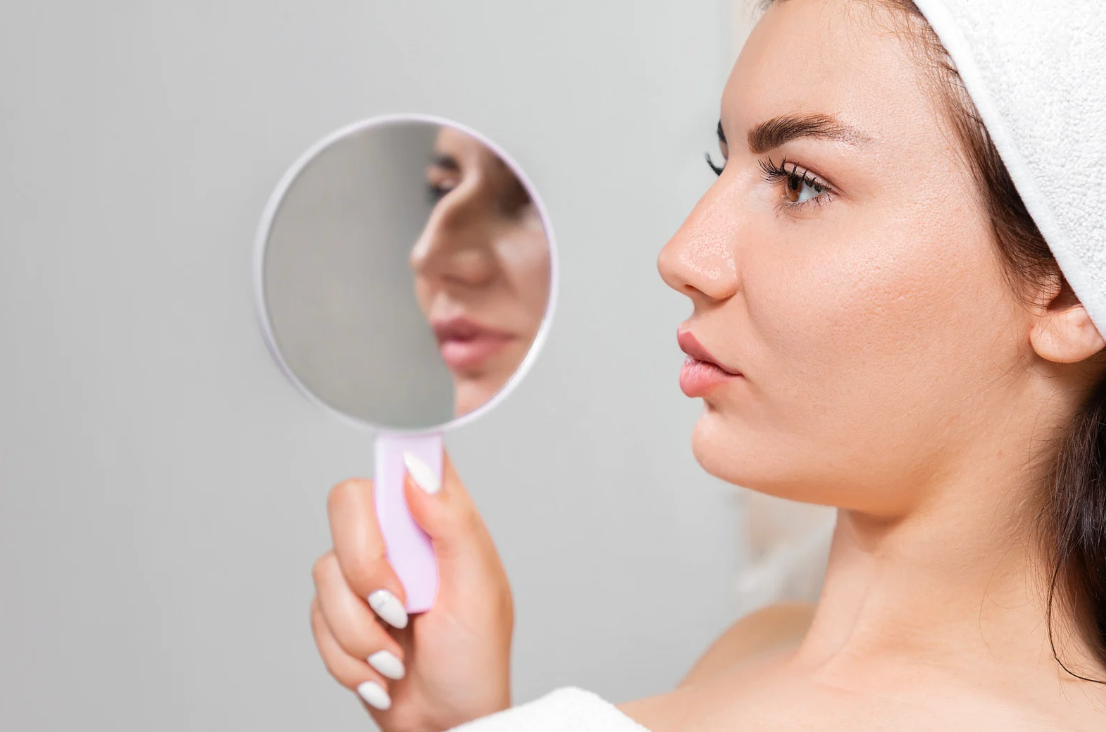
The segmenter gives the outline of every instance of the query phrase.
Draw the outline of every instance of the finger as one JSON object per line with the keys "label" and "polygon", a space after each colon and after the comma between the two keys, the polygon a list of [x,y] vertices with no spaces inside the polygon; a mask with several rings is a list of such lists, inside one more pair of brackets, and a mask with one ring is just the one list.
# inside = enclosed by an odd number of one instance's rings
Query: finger
{"label": "finger", "polygon": [[364,659],[378,672],[391,679],[401,679],[405,672],[403,661],[404,655],[402,647],[380,624],[365,602],[350,589],[332,552],[328,552],[316,563],[313,573],[316,589],[317,603],[328,628],[338,644],[347,654],[355,658]]}
{"label": "finger", "polygon": [[409,467],[405,476],[404,490],[409,509],[414,520],[433,540],[435,552],[439,558],[449,558],[469,553],[483,544],[487,532],[475,505],[460,479],[447,453],[443,449],[441,490],[429,493],[422,484],[426,480],[419,480],[424,468],[413,455],[407,458],[416,463],[414,471]]}
{"label": "finger", "polygon": [[329,673],[344,687],[356,693],[375,710],[386,710],[390,708],[391,701],[386,680],[365,662],[346,654],[330,632],[317,602],[313,600],[311,606],[311,626],[318,650]]}
{"label": "finger", "polygon": [[348,585],[357,596],[367,598],[374,611],[394,628],[405,628],[408,620],[405,608],[405,593],[402,585],[386,558],[384,541],[377,522],[373,496],[372,481],[355,479],[342,482],[331,490],[328,500],[328,511],[335,556]]}

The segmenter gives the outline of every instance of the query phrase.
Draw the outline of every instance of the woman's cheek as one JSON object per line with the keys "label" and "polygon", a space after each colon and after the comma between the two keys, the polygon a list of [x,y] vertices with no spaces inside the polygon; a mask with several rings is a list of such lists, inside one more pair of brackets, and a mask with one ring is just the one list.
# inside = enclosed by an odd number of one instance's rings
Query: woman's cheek
{"label": "woman's cheek", "polygon": [[792,254],[758,262],[748,256],[742,265],[740,289],[744,302],[746,323],[734,324],[738,340],[746,343],[735,348],[735,364],[747,363],[750,378],[779,406],[779,427],[798,434],[825,428],[821,418],[833,414],[844,414],[874,398],[879,389],[878,381],[900,366],[894,362],[878,365],[887,358],[887,323],[883,316],[894,305],[895,295],[875,273],[882,269],[867,258],[849,255],[845,246],[822,241],[816,251],[810,243],[777,242],[782,250]]}
{"label": "woman's cheek", "polygon": [[415,280],[415,294],[416,300],[424,316],[428,317],[429,309],[433,294],[432,287],[426,279],[420,276],[416,275]]}
{"label": "woman's cheek", "polygon": [[548,243],[543,233],[516,229],[499,241],[496,248],[501,267],[512,286],[512,290],[522,298],[524,309],[528,314],[532,326],[531,330],[535,331],[543,318],[548,299],[550,272],[550,259]]}
{"label": "woman's cheek", "polygon": [[542,277],[548,278],[549,251],[547,242],[543,234],[514,229],[497,241],[496,253],[504,270],[512,281],[534,285]]}

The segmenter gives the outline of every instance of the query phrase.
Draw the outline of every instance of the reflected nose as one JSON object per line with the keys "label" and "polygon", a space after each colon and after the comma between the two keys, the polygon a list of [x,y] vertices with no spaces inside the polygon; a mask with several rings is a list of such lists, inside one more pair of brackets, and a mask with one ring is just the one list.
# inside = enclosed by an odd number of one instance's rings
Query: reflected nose
{"label": "reflected nose", "polygon": [[452,281],[472,286],[485,285],[495,277],[495,263],[492,248],[495,233],[494,224],[488,211],[490,204],[483,200],[482,192],[475,185],[463,184],[448,193],[436,203],[420,236],[410,254],[410,265],[418,276]]}
{"label": "reflected nose", "polygon": [[732,202],[722,191],[717,182],[699,201],[677,231],[658,254],[657,266],[662,278],[670,287],[691,298],[696,306],[724,301],[736,293],[738,285],[735,258],[740,216]]}

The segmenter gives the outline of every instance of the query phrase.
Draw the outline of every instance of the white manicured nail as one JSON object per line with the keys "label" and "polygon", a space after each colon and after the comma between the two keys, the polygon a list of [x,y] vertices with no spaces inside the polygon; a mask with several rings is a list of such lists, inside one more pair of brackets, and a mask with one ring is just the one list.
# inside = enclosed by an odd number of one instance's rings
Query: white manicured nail
{"label": "white manicured nail", "polygon": [[384,676],[390,679],[397,680],[402,678],[405,673],[405,668],[401,660],[395,655],[387,650],[380,650],[368,657],[367,661],[372,667]]}
{"label": "white manicured nail", "polygon": [[391,699],[387,693],[381,685],[373,681],[366,681],[357,687],[358,694],[370,705],[377,709],[386,710],[390,708],[391,704]]}
{"label": "white manicured nail", "polygon": [[407,471],[412,477],[417,485],[429,494],[435,494],[441,489],[441,484],[437,475],[423,462],[410,452],[404,452],[403,457]]}
{"label": "white manicured nail", "polygon": [[384,620],[394,627],[401,629],[406,627],[408,620],[407,612],[396,596],[387,590],[381,589],[373,592],[367,598],[371,608]]}

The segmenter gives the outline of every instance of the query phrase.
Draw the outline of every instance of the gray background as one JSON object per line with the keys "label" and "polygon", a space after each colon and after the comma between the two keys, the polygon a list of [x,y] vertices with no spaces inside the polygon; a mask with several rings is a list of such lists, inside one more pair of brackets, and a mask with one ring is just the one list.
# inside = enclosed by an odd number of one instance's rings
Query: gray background
{"label": "gray background", "polygon": [[702,153],[711,148],[721,91],[735,50],[726,1],[386,2],[256,0],[173,2],[9,3],[0,30],[0,331],[5,353],[0,374],[0,728],[8,730],[115,729],[366,729],[371,725],[356,699],[328,678],[307,629],[311,562],[328,547],[325,492],[342,477],[371,474],[371,436],[331,417],[294,391],[270,361],[254,318],[250,274],[252,239],[265,201],[289,163],[321,135],[362,117],[403,110],[439,114],[473,126],[501,144],[532,177],[550,211],[561,255],[560,303],[545,350],[520,388],[486,417],[448,436],[447,443],[501,550],[516,596],[515,700],[524,702],[562,684],[580,684],[616,701],[660,692],[675,683],[711,639],[742,610],[733,580],[743,561],[735,489],[705,475],[690,455],[689,435],[700,405],[678,392],[675,329],[690,310],[688,300],[664,287],[655,269],[655,255],[712,180]]}
{"label": "gray background", "polygon": [[441,357],[431,328],[417,301],[409,255],[426,224],[432,209],[425,169],[431,160],[438,124],[410,121],[379,124],[345,134],[316,153],[283,193],[267,234],[263,265],[265,307],[280,356],[302,384],[329,406],[376,426],[397,429],[425,429],[450,422],[454,415],[453,378]]}

